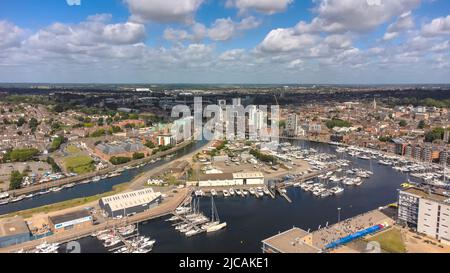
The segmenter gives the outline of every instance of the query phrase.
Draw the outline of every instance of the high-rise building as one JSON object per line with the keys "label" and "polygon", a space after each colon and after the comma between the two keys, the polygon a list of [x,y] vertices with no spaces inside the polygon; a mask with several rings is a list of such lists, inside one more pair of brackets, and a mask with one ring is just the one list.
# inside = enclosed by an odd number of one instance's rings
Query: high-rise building
{"label": "high-rise building", "polygon": [[408,226],[414,229],[419,233],[424,234],[440,241],[446,244],[450,244],[450,198],[443,190],[437,190],[413,188],[410,188],[400,191],[399,196],[398,218],[399,222]]}
{"label": "high-rise building", "polygon": [[289,114],[286,123],[286,132],[288,136],[294,137],[298,135],[298,126],[299,128],[298,122],[298,118],[297,114]]}

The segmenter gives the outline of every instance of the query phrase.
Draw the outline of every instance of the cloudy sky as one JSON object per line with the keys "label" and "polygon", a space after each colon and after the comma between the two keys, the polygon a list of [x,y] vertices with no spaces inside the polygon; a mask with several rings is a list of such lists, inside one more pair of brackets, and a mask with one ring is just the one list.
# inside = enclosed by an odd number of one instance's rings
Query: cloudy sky
{"label": "cloudy sky", "polygon": [[450,83],[450,0],[106,0],[16,0],[2,1],[0,11],[0,82],[109,83],[399,83]]}

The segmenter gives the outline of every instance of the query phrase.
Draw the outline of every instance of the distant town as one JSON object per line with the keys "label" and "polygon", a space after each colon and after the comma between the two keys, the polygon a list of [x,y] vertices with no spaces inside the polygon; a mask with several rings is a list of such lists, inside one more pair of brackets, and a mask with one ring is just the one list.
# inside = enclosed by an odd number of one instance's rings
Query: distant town
{"label": "distant town", "polygon": [[[99,252],[129,253],[149,253],[161,247],[157,236],[140,233],[139,225],[152,225],[153,221],[163,221],[166,228],[186,239],[202,238],[204,232],[238,241],[229,229],[247,218],[228,219],[224,216],[239,212],[224,211],[227,204],[234,207],[242,205],[239,200],[271,202],[275,208],[279,199],[293,208],[307,198],[332,202],[319,225],[315,222],[292,222],[277,226],[277,221],[269,224],[274,237],[254,238],[248,249],[268,253],[347,253],[375,251],[393,253],[450,252],[450,185],[447,177],[450,161],[450,87],[446,85],[375,86],[275,85],[266,86],[162,85],[87,85],[3,84],[0,91],[0,252],[63,253],[66,244],[84,238],[86,244],[100,243]],[[245,139],[231,139],[223,138],[197,141],[195,136],[203,133],[193,127],[193,118],[171,117],[172,109],[178,105],[187,105],[193,110],[195,97],[202,97],[204,107],[211,104],[218,105],[222,114],[227,105],[264,105],[280,107],[277,138],[249,138],[249,130],[262,131],[266,124],[275,124],[275,117],[255,107],[245,115]],[[223,115],[219,115],[214,122],[229,126]],[[284,213],[273,208],[275,215]]]}

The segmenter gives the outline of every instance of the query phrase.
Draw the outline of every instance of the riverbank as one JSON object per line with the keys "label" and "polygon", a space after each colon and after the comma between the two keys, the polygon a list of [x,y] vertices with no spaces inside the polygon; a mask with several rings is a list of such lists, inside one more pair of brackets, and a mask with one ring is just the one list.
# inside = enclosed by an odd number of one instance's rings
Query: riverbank
{"label": "riverbank", "polygon": [[65,178],[58,180],[45,183],[7,192],[12,196],[17,196],[24,195],[41,191],[45,189],[56,187],[60,187],[65,185],[74,183],[76,184],[84,180],[91,179],[97,176],[102,176],[126,167],[132,167],[137,166],[141,164],[146,164],[156,159],[169,155],[178,151],[182,149],[195,142],[195,140],[189,140],[180,144],[169,150],[162,152],[156,154],[149,157],[143,159],[135,160],[131,162],[120,165],[111,166],[102,170],[72,177]]}

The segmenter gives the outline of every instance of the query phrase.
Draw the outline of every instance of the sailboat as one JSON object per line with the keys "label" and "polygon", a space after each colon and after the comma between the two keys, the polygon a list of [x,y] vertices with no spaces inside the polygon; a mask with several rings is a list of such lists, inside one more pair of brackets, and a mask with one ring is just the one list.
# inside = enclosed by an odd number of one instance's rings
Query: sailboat
{"label": "sailboat", "polygon": [[212,196],[211,198],[211,206],[212,204],[211,213],[211,222],[202,226],[202,229],[206,229],[206,232],[209,233],[218,231],[226,227],[227,225],[227,223],[226,222],[222,223],[220,223],[220,221],[217,209],[214,202],[214,198]]}

